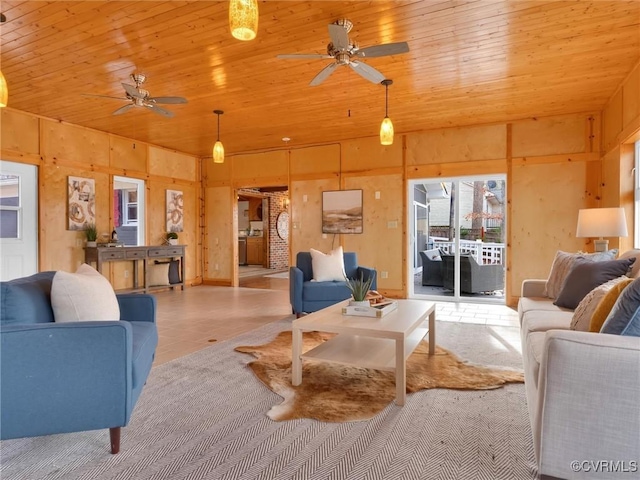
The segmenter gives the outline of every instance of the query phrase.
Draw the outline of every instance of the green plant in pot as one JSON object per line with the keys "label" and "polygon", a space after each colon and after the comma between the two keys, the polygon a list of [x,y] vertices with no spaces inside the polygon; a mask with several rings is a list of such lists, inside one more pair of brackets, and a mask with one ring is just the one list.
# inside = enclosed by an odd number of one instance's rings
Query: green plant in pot
{"label": "green plant in pot", "polygon": [[167,232],[166,234],[166,238],[169,244],[173,245],[177,245],[178,239],[178,234],[175,232]]}
{"label": "green plant in pot", "polygon": [[97,241],[98,233],[96,225],[93,223],[86,223],[85,226],[85,235],[87,242],[87,247],[97,247]]}
{"label": "green plant in pot", "polygon": [[349,303],[352,305],[356,305],[369,306],[369,302],[366,298],[367,294],[370,289],[373,279],[374,278],[370,277],[365,280],[362,272],[358,278],[349,279],[345,277],[345,281],[347,286],[350,290],[352,294],[353,300]]}

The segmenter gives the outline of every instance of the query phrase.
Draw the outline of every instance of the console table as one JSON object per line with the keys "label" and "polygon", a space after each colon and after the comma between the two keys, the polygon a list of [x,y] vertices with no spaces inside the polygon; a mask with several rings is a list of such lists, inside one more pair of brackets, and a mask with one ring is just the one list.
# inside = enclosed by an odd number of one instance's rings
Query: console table
{"label": "console table", "polygon": [[[102,265],[104,262],[125,261],[133,261],[133,289],[128,289],[128,291],[135,292],[148,292],[153,289],[167,288],[167,286],[162,286],[152,287],[148,286],[148,270],[146,266],[148,259],[172,258],[178,258],[181,282],[169,285],[171,288],[179,286],[184,291],[185,277],[185,265],[184,258],[186,245],[166,245],[162,246],[150,246],[108,247],[104,246],[92,247],[85,247],[85,262],[88,264],[95,261],[97,270],[102,273]],[[144,281],[144,285],[140,286],[138,283],[138,261],[143,260]]]}

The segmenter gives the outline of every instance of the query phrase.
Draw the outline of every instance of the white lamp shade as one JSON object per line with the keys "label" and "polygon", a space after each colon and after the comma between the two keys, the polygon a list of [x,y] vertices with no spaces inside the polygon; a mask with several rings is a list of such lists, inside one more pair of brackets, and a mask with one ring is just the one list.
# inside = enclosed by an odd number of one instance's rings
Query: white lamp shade
{"label": "white lamp shade", "polygon": [[394,128],[392,123],[389,117],[385,117],[381,123],[380,132],[380,139],[381,145],[392,145],[394,137]]}
{"label": "white lamp shade", "polygon": [[628,234],[624,208],[595,208],[593,209],[583,209],[579,210],[576,237],[592,237],[596,238],[611,237],[626,237]]}
{"label": "white lamp shade", "polygon": [[218,140],[215,144],[213,150],[213,159],[214,163],[224,163],[224,147],[222,143]]}
{"label": "white lamp shade", "polygon": [[258,28],[258,4],[257,0],[230,0],[229,9],[229,15],[230,29],[233,37],[243,41],[248,41],[252,40],[256,37]]}

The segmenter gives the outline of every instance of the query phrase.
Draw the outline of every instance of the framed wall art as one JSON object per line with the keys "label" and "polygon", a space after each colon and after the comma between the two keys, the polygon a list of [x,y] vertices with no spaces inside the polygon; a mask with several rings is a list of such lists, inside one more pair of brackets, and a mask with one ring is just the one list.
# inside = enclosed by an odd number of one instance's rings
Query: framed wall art
{"label": "framed wall art", "polygon": [[183,192],[175,190],[166,190],[166,232],[183,232]]}
{"label": "framed wall art", "polygon": [[363,233],[363,194],[362,190],[342,190],[340,191],[326,191],[322,192],[322,233],[337,234],[359,234]]}
{"label": "framed wall art", "polygon": [[70,176],[68,178],[68,230],[85,230],[88,224],[95,224],[95,179]]}

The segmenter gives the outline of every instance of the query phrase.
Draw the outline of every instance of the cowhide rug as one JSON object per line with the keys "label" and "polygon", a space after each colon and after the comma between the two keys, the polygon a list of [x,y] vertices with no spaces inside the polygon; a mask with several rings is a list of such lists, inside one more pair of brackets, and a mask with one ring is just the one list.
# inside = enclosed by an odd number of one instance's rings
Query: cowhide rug
{"label": "cowhide rug", "polygon": [[[387,406],[395,397],[395,376],[393,372],[375,370],[315,361],[303,361],[303,380],[300,386],[294,387],[291,383],[291,371],[292,339],[291,330],[280,333],[274,340],[264,345],[236,347],[236,351],[251,354],[258,359],[248,365],[259,379],[271,390],[284,398],[282,403],[271,408],[267,415],[272,419],[278,421],[300,418],[310,418],[328,422],[357,421],[371,418]],[[428,355],[428,342],[422,341],[407,361],[407,392],[411,393],[423,389],[439,388],[460,389],[495,389],[505,384],[523,382],[523,373],[506,368],[502,369],[474,365],[459,359],[452,353],[436,345],[436,355]],[[331,338],[333,334],[318,332],[304,332],[303,337],[303,353]]]}

